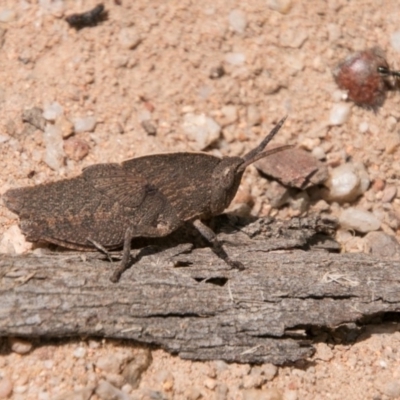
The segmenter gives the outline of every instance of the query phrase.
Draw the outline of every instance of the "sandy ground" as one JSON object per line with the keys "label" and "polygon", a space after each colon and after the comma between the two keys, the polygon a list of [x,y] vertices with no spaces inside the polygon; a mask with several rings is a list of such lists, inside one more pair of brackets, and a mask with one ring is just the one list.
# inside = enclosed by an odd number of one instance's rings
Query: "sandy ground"
{"label": "sandy ground", "polygon": [[[214,154],[240,155],[254,146],[281,117],[289,115],[277,142],[295,144],[323,157],[331,169],[348,161],[362,165],[371,184],[352,204],[374,213],[381,220],[381,230],[392,236],[398,235],[400,203],[396,190],[400,168],[399,132],[400,94],[390,92],[383,106],[376,112],[345,102],[332,77],[332,68],[351,52],[377,46],[382,47],[391,68],[400,67],[398,47],[395,42],[400,10],[399,1],[337,0],[297,2],[293,0],[256,0],[249,2],[221,0],[195,2],[190,0],[170,1],[104,1],[110,18],[98,26],[76,31],[65,23],[64,16],[90,9],[97,4],[93,1],[52,0],[28,1],[0,0],[0,81],[0,194],[11,188],[75,176],[86,166],[101,162],[118,162],[135,156],[162,151],[203,150],[204,144],[188,136],[184,123],[191,114],[205,114],[221,126],[222,130],[206,149]],[[0,396],[16,399],[213,399],[379,399],[400,398],[400,362],[397,352],[400,336],[396,323],[371,327],[351,345],[320,343],[315,357],[302,364],[287,367],[230,365],[220,362],[195,363],[183,361],[160,350],[152,350],[152,361],[136,387],[121,375],[124,362],[142,350],[130,344],[95,340],[34,344],[29,353],[23,354],[30,346],[25,343],[4,344],[0,359]],[[35,107],[50,110],[55,101],[63,108],[55,123],[63,137],[54,162],[48,162],[48,140],[42,131],[22,122],[22,111]],[[256,215],[275,215],[284,218],[300,213],[290,205],[276,211],[263,192],[266,185],[253,167],[246,172],[240,191],[255,203],[252,213]],[[306,212],[325,211],[336,216],[349,205],[316,201],[308,203]],[[17,223],[17,217],[0,203],[0,236]],[[335,126],[329,124],[332,108],[345,104],[349,113],[345,121]],[[363,237],[341,234],[346,251],[363,250]],[[96,124],[90,131],[77,132],[68,138],[78,118],[94,117]],[[382,202],[389,188],[394,194],[390,201]]]}

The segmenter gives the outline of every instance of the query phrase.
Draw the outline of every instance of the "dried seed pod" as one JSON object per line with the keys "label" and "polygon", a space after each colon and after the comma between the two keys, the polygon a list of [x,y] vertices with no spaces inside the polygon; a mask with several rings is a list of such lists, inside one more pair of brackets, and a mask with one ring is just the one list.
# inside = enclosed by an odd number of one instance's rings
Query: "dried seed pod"
{"label": "dried seed pod", "polygon": [[333,76],[340,89],[347,90],[348,98],[360,106],[368,108],[376,109],[382,105],[385,99],[387,90],[393,87],[388,79],[389,75],[382,72],[390,71],[382,50],[378,48],[373,48],[362,51],[356,52],[350,55],[333,70]]}

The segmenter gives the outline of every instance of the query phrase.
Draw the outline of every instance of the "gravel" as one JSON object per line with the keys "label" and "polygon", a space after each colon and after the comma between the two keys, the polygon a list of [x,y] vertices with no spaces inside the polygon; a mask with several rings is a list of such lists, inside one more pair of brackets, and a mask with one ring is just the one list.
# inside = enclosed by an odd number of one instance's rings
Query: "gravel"
{"label": "gravel", "polygon": [[246,16],[244,12],[238,9],[234,9],[229,13],[229,17],[228,18],[230,26],[232,30],[239,34],[243,34],[245,30],[247,25],[247,21]]}
{"label": "gravel", "polygon": [[225,61],[229,64],[236,66],[240,66],[244,64],[246,60],[246,58],[245,54],[236,52],[230,52],[225,55]]}
{"label": "gravel", "polygon": [[26,340],[21,339],[17,338],[10,338],[9,340],[10,346],[12,351],[18,354],[25,354],[29,353],[32,349],[33,346],[32,343]]}
{"label": "gravel", "polygon": [[364,241],[366,249],[366,253],[367,252],[379,257],[400,257],[400,245],[394,236],[391,236],[383,232],[370,232],[365,236]]}
{"label": "gravel", "polygon": [[247,109],[247,122],[249,126],[253,126],[260,125],[262,122],[262,116],[260,111],[258,107],[254,105],[249,105]]}
{"label": "gravel", "polygon": [[335,126],[339,126],[344,124],[349,120],[351,113],[351,108],[349,104],[346,104],[340,103],[338,104],[334,104],[331,109],[329,120],[330,125]]}
{"label": "gravel", "polygon": [[[68,28],[57,7],[63,6],[64,15],[85,10],[64,8],[68,2],[42,0],[38,2],[9,2],[0,8],[0,15],[5,16],[4,10],[13,11],[0,26],[0,47],[5,57],[0,58],[0,133],[3,138],[0,181],[1,194],[10,187],[25,186],[75,176],[85,167],[95,163],[120,161],[149,153],[195,149],[196,139],[189,143],[182,127],[185,113],[209,116],[219,124],[222,108],[236,106],[237,119],[226,128],[230,151],[242,154],[254,147],[281,116],[290,115],[275,143],[306,145],[309,152],[320,146],[318,159],[326,160],[331,175],[338,165],[351,163],[360,183],[358,193],[343,202],[324,197],[312,188],[308,191],[312,209],[338,216],[348,206],[371,213],[381,222],[382,231],[354,235],[354,230],[346,231],[348,248],[379,253],[378,244],[397,257],[396,239],[400,237],[396,223],[400,208],[400,199],[397,191],[400,166],[398,129],[400,96],[398,91],[391,91],[377,113],[345,103],[330,70],[351,51],[379,44],[383,46],[389,66],[397,70],[398,34],[397,8],[388,2],[295,2],[291,0],[269,0],[241,3],[206,1],[199,4],[150,4],[143,0],[106,3],[110,18],[100,25],[77,31]],[[161,350],[151,349],[153,362],[141,375],[130,397],[184,400],[191,398],[241,399],[246,395],[275,396],[308,400],[323,398],[362,400],[388,397],[380,391],[385,383],[399,380],[400,365],[396,351],[400,343],[399,324],[379,324],[378,332],[367,331],[354,343],[331,346],[333,356],[328,362],[313,357],[304,365],[290,365],[278,368],[275,377],[246,394],[240,384],[254,367],[245,365],[184,361]],[[95,366],[99,357],[126,351],[134,353],[139,349],[130,343],[89,339],[86,355],[81,358],[73,357],[77,341],[49,342],[43,339],[42,345],[23,355],[11,351],[0,356],[0,378],[16,390],[13,399],[53,399],[64,393],[74,393],[97,385],[101,378],[118,389],[122,372],[113,375]],[[265,194],[273,184],[261,179],[254,168],[248,168],[243,179],[244,200],[251,214],[286,218],[293,213],[292,192],[285,203],[275,207]],[[64,113],[51,122],[62,134],[55,149],[61,160],[53,169],[43,162],[47,145],[43,121],[32,129],[20,120],[23,110],[55,103],[61,104]],[[73,133],[90,145],[90,152],[82,159],[64,164],[63,144]],[[341,125],[330,125],[329,118],[333,105],[351,106],[351,112]],[[0,202],[0,238],[18,221]],[[229,13],[239,9],[247,19],[244,33],[236,32],[229,22]],[[149,136],[143,128],[138,114],[147,109],[157,127],[157,136]],[[94,116],[97,122],[94,127],[79,133],[71,122],[77,116]],[[218,137],[212,144],[214,154],[223,155],[225,142]],[[159,371],[170,371],[173,381],[158,381]],[[202,384],[207,377],[218,382],[213,392]],[[366,183],[379,180],[385,184],[369,187]],[[47,249],[35,249],[35,255],[42,256]],[[120,364],[122,368],[133,360],[129,358]],[[364,164],[364,172],[357,167],[357,163]],[[320,339],[336,342],[330,336]],[[376,238],[372,234],[387,235]]]}
{"label": "gravel", "polygon": [[89,117],[76,118],[73,120],[75,133],[86,132],[90,132],[94,131],[95,127],[96,127],[97,121],[96,117],[92,116],[87,116]]}
{"label": "gravel", "polygon": [[123,49],[133,50],[134,49],[139,45],[142,40],[140,35],[136,28],[123,28],[120,32],[118,37],[119,41],[120,44]]}
{"label": "gravel", "polygon": [[393,32],[390,37],[390,43],[394,50],[398,52],[400,52],[400,31],[395,31],[397,32]]}
{"label": "gravel", "polygon": [[64,142],[63,148],[65,153],[68,158],[75,161],[79,161],[86,157],[88,155],[90,148],[87,142],[83,139],[81,139],[77,137],[71,137],[67,139]]}
{"label": "gravel", "polygon": [[331,171],[330,176],[326,184],[329,190],[328,198],[330,201],[345,202],[353,202],[357,197],[365,192],[369,185],[369,179],[362,165],[355,165],[351,163],[346,163],[332,170]]}
{"label": "gravel", "polygon": [[204,114],[197,115],[192,113],[189,113],[184,115],[182,127],[183,131],[185,132],[189,141],[191,145],[194,150],[203,150],[219,139],[221,130],[220,126],[213,118],[209,117]]}
{"label": "gravel", "polygon": [[10,397],[13,391],[13,385],[10,379],[9,379],[5,377],[0,380],[0,399],[6,399]]}
{"label": "gravel", "polygon": [[108,354],[100,357],[99,358],[96,363],[96,367],[106,372],[110,373],[114,373],[116,374],[120,372],[121,366],[121,361],[119,358],[112,354]]}
{"label": "gravel", "polygon": [[95,392],[100,399],[105,400],[132,400],[130,396],[126,393],[118,389],[114,386],[108,382],[103,380],[99,383],[100,384],[96,387]]}
{"label": "gravel", "polygon": [[28,242],[17,225],[13,225],[7,229],[2,236],[0,240],[0,253],[7,254],[22,254],[27,252],[32,249],[32,243]]}
{"label": "gravel", "polygon": [[45,106],[43,112],[43,117],[45,120],[54,122],[58,117],[62,116],[64,111],[62,106],[57,102],[54,102],[50,104]]}
{"label": "gravel", "polygon": [[46,146],[44,157],[44,161],[52,170],[58,171],[64,164],[65,154],[64,154],[62,133],[60,129],[55,125],[47,124],[43,136],[43,140]]}
{"label": "gravel", "polygon": [[243,391],[243,395],[242,399],[245,400],[285,400],[283,396],[283,394],[280,390],[273,388],[271,389],[265,389],[261,390],[255,389],[247,389]]}
{"label": "gravel", "polygon": [[358,232],[365,233],[378,230],[382,222],[374,216],[371,212],[366,211],[352,207],[342,211],[339,217],[339,222],[342,227],[347,229],[354,230]]}
{"label": "gravel", "polygon": [[268,7],[273,10],[283,14],[287,14],[290,10],[291,9],[293,0],[268,0],[267,3]]}
{"label": "gravel", "polygon": [[87,351],[85,347],[79,346],[73,352],[73,356],[77,358],[84,358],[86,355]]}
{"label": "gravel", "polygon": [[14,10],[10,9],[4,9],[0,11],[0,22],[5,23],[11,22],[15,20],[16,16],[16,14]]}
{"label": "gravel", "polygon": [[90,400],[94,391],[94,387],[89,387],[82,389],[73,391],[69,391],[59,395],[53,400]]}
{"label": "gravel", "polygon": [[147,349],[143,349],[138,351],[134,358],[125,366],[122,373],[127,383],[128,383],[134,388],[138,388],[142,374],[148,369],[152,362],[152,357],[151,352]]}

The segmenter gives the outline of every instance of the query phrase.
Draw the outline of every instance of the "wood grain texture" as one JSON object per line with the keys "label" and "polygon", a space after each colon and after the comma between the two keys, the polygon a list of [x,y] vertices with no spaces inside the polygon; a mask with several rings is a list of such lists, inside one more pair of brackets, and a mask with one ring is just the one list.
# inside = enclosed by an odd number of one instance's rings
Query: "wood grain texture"
{"label": "wood grain texture", "polygon": [[112,266],[98,254],[65,252],[45,255],[0,256],[0,336],[44,336],[48,337],[91,336],[132,339],[139,342],[157,345],[184,358],[195,360],[220,359],[237,362],[269,362],[281,364],[306,358],[313,353],[312,339],[306,332],[315,327],[332,328],[381,313],[400,311],[400,261],[380,260],[364,254],[334,254],[323,251],[302,251],[300,243],[314,235],[299,235],[299,240],[280,238],[252,239],[242,233],[226,235],[232,244],[226,249],[232,257],[247,266],[245,271],[231,270],[207,248],[191,250],[191,244],[183,244],[144,256],[125,273],[116,285],[109,282]]}

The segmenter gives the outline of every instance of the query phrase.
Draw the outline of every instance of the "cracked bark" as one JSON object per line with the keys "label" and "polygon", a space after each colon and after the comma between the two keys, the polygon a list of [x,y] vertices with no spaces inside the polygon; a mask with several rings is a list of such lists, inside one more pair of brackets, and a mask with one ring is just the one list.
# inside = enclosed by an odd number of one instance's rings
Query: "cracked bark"
{"label": "cracked bark", "polygon": [[258,220],[235,233],[220,233],[219,237],[227,242],[225,249],[233,259],[241,261],[246,267],[245,271],[231,270],[207,248],[192,249],[192,245],[183,243],[158,251],[149,251],[125,273],[116,285],[109,281],[113,266],[96,253],[55,252],[42,255],[0,256],[0,336],[47,337],[90,336],[132,339],[139,342],[157,345],[184,358],[195,360],[221,359],[234,362],[269,362],[281,364],[306,358],[313,353],[313,332],[317,329],[333,329],[352,322],[363,323],[368,317],[388,312],[398,312],[400,308],[400,261],[378,259],[362,254],[335,254],[320,250],[311,251],[316,248],[335,249],[336,244],[323,234],[326,224],[317,218],[280,223],[269,220]]}

